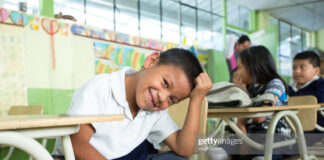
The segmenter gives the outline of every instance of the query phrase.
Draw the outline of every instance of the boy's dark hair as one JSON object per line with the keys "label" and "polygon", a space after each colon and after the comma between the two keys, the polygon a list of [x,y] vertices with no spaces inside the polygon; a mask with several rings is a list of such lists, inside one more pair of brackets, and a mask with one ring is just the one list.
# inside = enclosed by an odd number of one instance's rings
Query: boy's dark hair
{"label": "boy's dark hair", "polygon": [[240,44],[242,44],[246,41],[251,42],[248,36],[246,35],[241,35],[238,40],[239,45]]}
{"label": "boy's dark hair", "polygon": [[313,66],[314,67],[320,67],[320,60],[319,56],[314,52],[312,51],[305,51],[303,52],[297,53],[294,58],[293,60],[295,61],[296,60],[303,60],[308,59],[309,61]]}
{"label": "boy's dark hair", "polygon": [[271,54],[267,48],[263,46],[252,46],[252,47],[245,49],[244,50],[240,52],[239,57],[240,58],[242,63],[249,71],[251,75],[252,79],[252,84],[246,86],[251,97],[252,96],[256,96],[257,95],[253,95],[253,91],[255,84],[259,84],[264,86],[262,90],[263,93],[265,89],[265,88],[270,81],[276,78],[281,80],[285,87],[287,92],[287,86],[283,80],[279,75],[276,70],[276,66],[273,58]]}
{"label": "boy's dark hair", "polygon": [[192,90],[195,86],[195,79],[199,74],[203,72],[203,70],[198,60],[195,55],[191,52],[185,49],[173,48],[160,53],[160,55],[159,60],[157,65],[161,65],[170,64],[179,67],[183,70],[187,77],[192,87]]}

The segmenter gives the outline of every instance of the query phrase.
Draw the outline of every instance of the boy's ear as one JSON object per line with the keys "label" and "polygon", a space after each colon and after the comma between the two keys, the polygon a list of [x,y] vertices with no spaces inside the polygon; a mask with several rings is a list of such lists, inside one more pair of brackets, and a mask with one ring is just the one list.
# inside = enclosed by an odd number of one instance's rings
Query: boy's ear
{"label": "boy's ear", "polygon": [[146,59],[145,59],[143,68],[146,69],[151,67],[158,63],[159,57],[160,57],[160,53],[156,52],[153,53],[146,57]]}
{"label": "boy's ear", "polygon": [[314,67],[315,71],[315,74],[318,75],[320,74],[320,67]]}

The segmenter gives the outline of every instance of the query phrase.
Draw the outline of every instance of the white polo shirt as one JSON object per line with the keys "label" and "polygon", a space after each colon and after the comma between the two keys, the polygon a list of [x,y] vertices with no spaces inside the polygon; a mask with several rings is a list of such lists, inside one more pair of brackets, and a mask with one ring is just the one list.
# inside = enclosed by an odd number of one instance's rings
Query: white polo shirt
{"label": "white polo shirt", "polygon": [[109,74],[101,74],[96,76],[85,84],[84,86],[76,90],[72,98],[71,106],[66,114],[73,115],[86,115],[109,114],[124,114],[125,118],[123,121],[119,121],[96,123],[91,123],[96,130],[90,140],[90,144],[94,146],[102,155],[109,159],[117,158],[125,155],[129,153],[146,139],[153,144],[156,149],[160,148],[164,145],[163,142],[167,137],[179,129],[169,115],[167,110],[157,111],[152,112],[140,109],[134,120],[132,116],[126,99],[125,88],[125,74],[129,74],[137,71],[128,67],[120,71]]}

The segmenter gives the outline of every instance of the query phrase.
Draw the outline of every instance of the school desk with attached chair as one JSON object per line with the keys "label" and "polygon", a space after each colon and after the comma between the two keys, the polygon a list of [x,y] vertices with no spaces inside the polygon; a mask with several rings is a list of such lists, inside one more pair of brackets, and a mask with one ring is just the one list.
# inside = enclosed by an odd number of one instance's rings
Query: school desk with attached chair
{"label": "school desk with attached chair", "polygon": [[74,156],[70,135],[78,132],[80,124],[87,124],[95,122],[116,121],[125,119],[123,115],[103,115],[81,116],[59,115],[17,115],[13,116],[0,116],[0,144],[10,145],[20,149],[24,151],[30,155],[37,160],[52,160],[51,154],[39,143],[34,139],[39,138],[45,138],[62,137],[62,143],[66,160],[75,160]]}
{"label": "school desk with attached chair", "polygon": [[[221,127],[224,122],[231,127],[236,134],[241,138],[250,146],[256,149],[264,150],[265,160],[271,160],[272,158],[273,149],[281,147],[290,145],[296,143],[297,138],[298,147],[300,155],[303,160],[307,160],[307,151],[305,139],[302,125],[297,115],[299,109],[308,110],[316,110],[321,105],[315,104],[310,105],[296,105],[264,107],[245,108],[245,107],[240,108],[208,109],[208,118],[219,118],[221,119],[218,125],[216,127],[215,132],[216,134]],[[272,116],[266,136],[265,144],[261,144],[254,141],[244,134],[233,121],[233,118],[249,118],[262,117],[265,116]],[[292,123],[288,123],[290,127],[295,129],[296,139],[292,139],[285,141],[277,142],[273,143],[274,139],[275,128],[278,122],[282,118],[283,118]]]}

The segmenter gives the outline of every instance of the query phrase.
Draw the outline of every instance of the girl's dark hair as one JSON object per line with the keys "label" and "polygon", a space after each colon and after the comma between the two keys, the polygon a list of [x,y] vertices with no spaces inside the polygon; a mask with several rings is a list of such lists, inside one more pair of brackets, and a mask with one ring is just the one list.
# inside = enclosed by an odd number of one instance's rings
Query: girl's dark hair
{"label": "girl's dark hair", "polygon": [[252,78],[252,83],[246,86],[250,95],[254,97],[253,93],[253,89],[256,83],[257,84],[263,85],[262,91],[263,93],[268,83],[272,80],[276,78],[281,80],[285,87],[285,88],[287,92],[287,86],[283,80],[279,75],[276,70],[276,66],[273,58],[271,54],[267,48],[263,46],[255,46],[245,49],[239,53],[239,57],[244,67],[248,67],[245,69],[249,70],[250,74]]}
{"label": "girl's dark hair", "polygon": [[159,60],[157,65],[173,65],[179,67],[183,70],[187,77],[192,87],[192,90],[195,86],[195,82],[194,84],[195,79],[199,74],[203,72],[203,70],[198,60],[195,55],[191,52],[185,49],[173,48],[160,53],[160,55]]}

